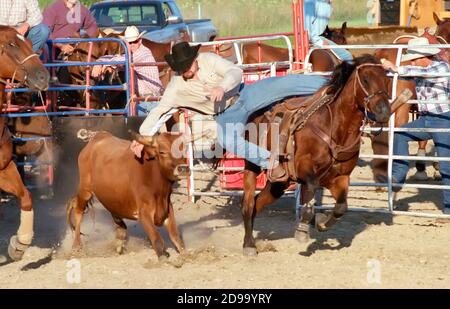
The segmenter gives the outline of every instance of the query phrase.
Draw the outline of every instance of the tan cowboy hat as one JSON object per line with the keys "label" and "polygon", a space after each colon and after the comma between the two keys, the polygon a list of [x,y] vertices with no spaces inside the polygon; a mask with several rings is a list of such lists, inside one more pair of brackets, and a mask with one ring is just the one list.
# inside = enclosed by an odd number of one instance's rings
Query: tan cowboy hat
{"label": "tan cowboy hat", "polygon": [[408,46],[407,53],[402,55],[401,60],[402,62],[430,56],[438,54],[441,50],[439,48],[431,47],[429,48],[424,46],[430,46],[429,42],[427,38],[426,38],[421,37],[412,39],[408,42]]}
{"label": "tan cowboy hat", "polygon": [[125,31],[124,36],[121,38],[123,39],[130,43],[135,41],[141,38],[146,32],[147,31],[144,31],[140,33],[137,27],[135,26],[128,26]]}

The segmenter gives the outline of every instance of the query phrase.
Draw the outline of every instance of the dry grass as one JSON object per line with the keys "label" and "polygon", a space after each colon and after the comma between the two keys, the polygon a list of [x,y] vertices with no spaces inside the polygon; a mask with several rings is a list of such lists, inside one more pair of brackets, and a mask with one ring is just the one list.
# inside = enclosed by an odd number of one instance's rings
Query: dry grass
{"label": "dry grass", "polygon": [[[267,33],[288,32],[292,31],[292,20],[291,1],[287,0],[176,0],[185,18],[198,18],[198,8],[201,7],[201,17],[212,19],[215,25],[220,31],[220,36],[262,34]],[[366,7],[366,0],[333,0],[334,11],[331,22],[331,25],[335,26],[339,25],[344,21],[348,21],[349,26],[365,25]],[[55,0],[39,0],[42,8]],[[87,6],[98,1],[88,0],[80,1]]]}

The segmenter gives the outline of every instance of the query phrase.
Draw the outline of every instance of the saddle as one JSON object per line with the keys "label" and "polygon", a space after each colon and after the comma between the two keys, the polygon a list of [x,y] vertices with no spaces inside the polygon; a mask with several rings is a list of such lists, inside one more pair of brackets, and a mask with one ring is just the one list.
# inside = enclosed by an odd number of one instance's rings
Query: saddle
{"label": "saddle", "polygon": [[[291,180],[297,182],[297,178],[294,159],[295,155],[295,145],[294,134],[305,126],[307,122],[316,112],[322,108],[327,108],[331,118],[331,110],[329,105],[341,91],[331,93],[330,88],[326,87],[312,96],[306,97],[296,97],[287,99],[276,105],[270,110],[265,113],[263,121],[271,124],[279,127],[278,143],[275,141],[272,145],[278,146],[277,149],[271,149],[272,154],[279,155],[279,161],[283,166],[287,172],[284,179],[279,179],[280,182]],[[324,132],[321,128],[311,122],[309,127],[323,142],[327,144],[334,161],[345,161],[355,156],[358,152],[360,146],[359,139],[354,144],[347,146],[337,145],[331,137],[331,132]],[[265,134],[264,138],[268,138],[269,134]],[[264,142],[267,146],[267,141]]]}

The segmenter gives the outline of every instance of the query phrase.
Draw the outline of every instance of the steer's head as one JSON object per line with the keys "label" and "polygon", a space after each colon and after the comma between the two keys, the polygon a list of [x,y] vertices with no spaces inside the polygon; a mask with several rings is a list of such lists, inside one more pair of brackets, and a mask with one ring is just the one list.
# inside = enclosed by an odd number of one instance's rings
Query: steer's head
{"label": "steer's head", "polygon": [[162,174],[171,181],[176,181],[182,177],[186,177],[190,175],[190,171],[189,167],[186,163],[186,153],[185,149],[186,141],[182,134],[176,133],[164,133],[154,136],[145,137],[134,132],[130,132],[134,140],[144,145],[142,156],[143,161],[147,161],[154,160],[158,161]]}

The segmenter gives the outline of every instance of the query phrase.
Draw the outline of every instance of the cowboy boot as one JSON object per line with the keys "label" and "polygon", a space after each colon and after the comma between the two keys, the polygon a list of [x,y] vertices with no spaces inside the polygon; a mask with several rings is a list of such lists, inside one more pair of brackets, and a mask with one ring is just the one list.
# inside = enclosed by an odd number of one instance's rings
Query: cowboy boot
{"label": "cowboy boot", "polygon": [[[270,182],[283,182],[288,180],[289,176],[284,168],[282,163],[280,163],[280,153],[284,151],[286,147],[288,140],[288,136],[285,134],[280,134],[278,138],[278,143],[275,149],[272,149],[271,155],[269,161],[269,167],[267,175]],[[275,116],[273,123],[278,125],[282,122],[284,114],[280,112]]]}

